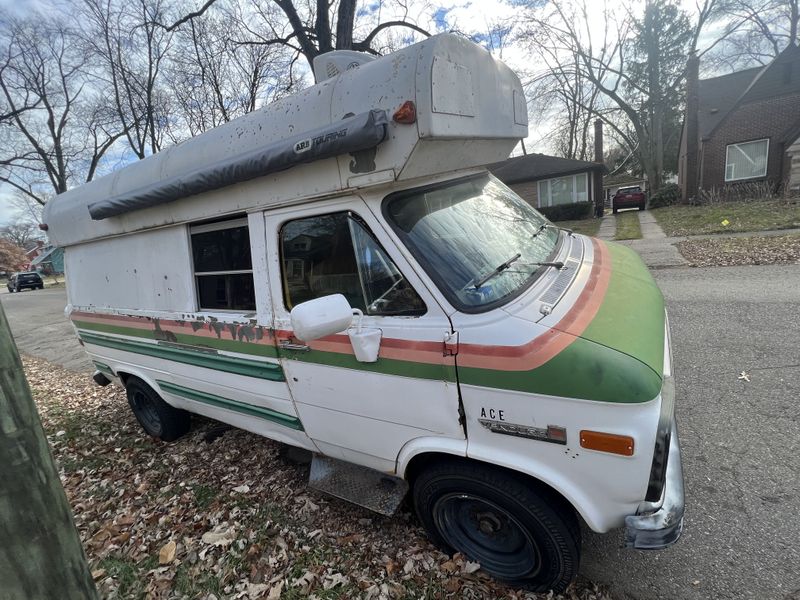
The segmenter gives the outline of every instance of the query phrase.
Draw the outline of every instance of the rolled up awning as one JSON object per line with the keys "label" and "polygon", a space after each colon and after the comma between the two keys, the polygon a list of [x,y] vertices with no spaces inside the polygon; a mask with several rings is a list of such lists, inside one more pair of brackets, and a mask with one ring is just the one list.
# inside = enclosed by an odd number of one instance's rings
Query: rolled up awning
{"label": "rolled up awning", "polygon": [[287,169],[297,165],[374,148],[385,139],[388,121],[385,110],[372,110],[302,134],[292,138],[280,140],[263,147],[190,172],[149,183],[135,190],[87,205],[92,220],[100,220],[134,211],[167,203],[186,197],[217,189]]}

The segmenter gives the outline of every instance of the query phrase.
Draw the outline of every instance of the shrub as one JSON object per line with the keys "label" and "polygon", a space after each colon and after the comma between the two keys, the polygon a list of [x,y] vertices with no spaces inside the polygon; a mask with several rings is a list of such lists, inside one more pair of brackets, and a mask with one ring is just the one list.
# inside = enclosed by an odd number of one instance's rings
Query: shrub
{"label": "shrub", "polygon": [[542,207],[537,210],[551,221],[576,220],[588,218],[593,214],[594,205],[592,201],[567,204],[563,204],[547,207]]}
{"label": "shrub", "polygon": [[681,188],[676,184],[670,183],[665,185],[656,193],[651,196],[649,202],[649,208],[657,208],[671,205],[679,202],[682,196]]}
{"label": "shrub", "polygon": [[700,189],[698,198],[696,203],[705,205],[722,203],[727,202],[754,202],[770,200],[780,197],[780,186],[776,186],[772,181],[759,181],[757,182],[748,182],[728,184],[717,188],[713,187],[709,189]]}

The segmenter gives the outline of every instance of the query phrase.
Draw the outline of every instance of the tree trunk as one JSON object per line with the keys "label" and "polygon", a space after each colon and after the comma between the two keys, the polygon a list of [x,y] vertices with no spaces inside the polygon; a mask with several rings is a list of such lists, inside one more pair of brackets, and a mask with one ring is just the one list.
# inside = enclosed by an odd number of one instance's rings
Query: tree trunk
{"label": "tree trunk", "polygon": [[0,305],[0,541],[0,579],[3,598],[49,598],[91,600],[98,597],[73,520],[71,511],[57,473],[3,310]]}

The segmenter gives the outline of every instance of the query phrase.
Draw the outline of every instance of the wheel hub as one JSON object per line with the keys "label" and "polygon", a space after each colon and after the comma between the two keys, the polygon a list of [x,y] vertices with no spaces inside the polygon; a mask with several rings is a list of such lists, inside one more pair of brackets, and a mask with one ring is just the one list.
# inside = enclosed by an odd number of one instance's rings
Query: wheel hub
{"label": "wheel hub", "polygon": [[538,546],[530,533],[513,514],[487,498],[461,493],[444,494],[437,500],[432,511],[438,530],[450,546],[462,552],[472,560],[478,561],[485,570],[495,576],[509,580],[518,580],[534,576],[542,566]]}
{"label": "wheel hub", "polygon": [[476,514],[479,529],[484,533],[488,535],[494,534],[500,530],[502,526],[499,518],[493,512],[484,512]]}

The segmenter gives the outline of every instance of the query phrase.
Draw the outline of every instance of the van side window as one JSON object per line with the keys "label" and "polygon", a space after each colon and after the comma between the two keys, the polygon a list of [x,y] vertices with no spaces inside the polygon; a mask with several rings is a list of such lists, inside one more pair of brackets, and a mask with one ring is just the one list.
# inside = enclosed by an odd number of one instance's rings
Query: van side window
{"label": "van side window", "polygon": [[252,311],[256,310],[249,234],[246,218],[193,226],[190,231],[195,279],[199,306],[201,310],[223,310]]}
{"label": "van side window", "polygon": [[425,304],[359,218],[345,212],[293,220],[282,226],[280,235],[282,259],[284,300],[288,309],[302,302],[331,294],[343,294],[353,308],[358,308],[370,315],[420,315],[426,312]]}

